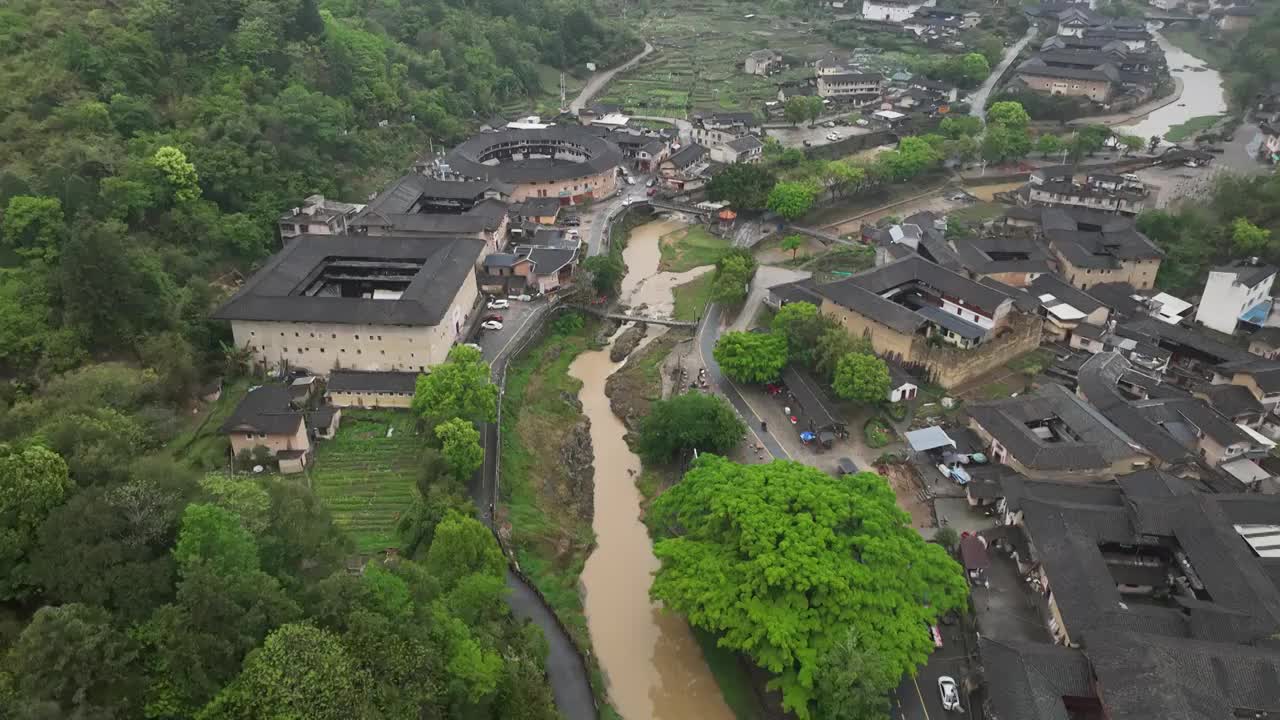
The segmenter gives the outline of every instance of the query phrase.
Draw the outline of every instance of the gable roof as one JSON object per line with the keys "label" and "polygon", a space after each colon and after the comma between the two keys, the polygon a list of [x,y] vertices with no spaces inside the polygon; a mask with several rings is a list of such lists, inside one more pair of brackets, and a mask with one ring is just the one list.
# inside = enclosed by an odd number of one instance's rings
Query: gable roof
{"label": "gable roof", "polygon": [[280,384],[258,386],[250,390],[219,429],[225,434],[235,432],[251,432],[272,435],[291,435],[296,433],[304,419],[304,414],[293,405],[291,394],[287,386]]}
{"label": "gable roof", "polygon": [[417,378],[420,374],[415,372],[382,371],[332,370],[327,385],[327,392],[337,392],[411,394],[415,392]]}

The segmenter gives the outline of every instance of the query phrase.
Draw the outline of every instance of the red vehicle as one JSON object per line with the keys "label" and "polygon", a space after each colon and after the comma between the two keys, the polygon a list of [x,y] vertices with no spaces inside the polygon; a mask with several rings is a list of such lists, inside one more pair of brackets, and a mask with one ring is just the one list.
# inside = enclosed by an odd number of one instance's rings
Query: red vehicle
{"label": "red vehicle", "polygon": [[656,187],[652,187],[647,190],[647,196],[652,197],[657,194],[657,189]]}
{"label": "red vehicle", "polygon": [[492,314],[485,317],[484,320],[485,322],[492,321],[503,322],[503,316],[495,314]]}

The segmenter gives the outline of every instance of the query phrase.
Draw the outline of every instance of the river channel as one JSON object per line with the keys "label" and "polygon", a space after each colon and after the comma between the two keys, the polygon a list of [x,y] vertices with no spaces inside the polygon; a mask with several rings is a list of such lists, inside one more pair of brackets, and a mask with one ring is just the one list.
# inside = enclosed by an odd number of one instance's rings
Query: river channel
{"label": "river channel", "polygon": [[[648,597],[653,573],[658,567],[647,530],[640,519],[641,495],[635,484],[642,465],[623,440],[627,428],[613,413],[604,391],[606,381],[622,364],[610,362],[608,348],[580,354],[568,371],[583,383],[579,396],[584,414],[590,418],[595,457],[594,528],[598,545],[587,561],[582,576],[585,612],[595,652],[608,681],[608,693],[612,704],[626,720],[731,720],[732,716],[684,618],[664,611]],[[654,315],[670,313],[672,287],[712,268],[700,268],[679,274],[658,272],[660,237],[684,226],[678,223],[660,220],[634,229],[623,257],[630,271],[623,283],[621,299],[634,307],[645,304]]]}
{"label": "river channel", "polygon": [[1169,129],[1196,117],[1226,114],[1228,106],[1221,75],[1217,71],[1207,67],[1205,61],[1172,44],[1161,33],[1154,34],[1164,53],[1170,72],[1183,83],[1183,90],[1178,100],[1152,112],[1134,123],[1118,127],[1119,131],[1146,139],[1155,136],[1163,137]]}

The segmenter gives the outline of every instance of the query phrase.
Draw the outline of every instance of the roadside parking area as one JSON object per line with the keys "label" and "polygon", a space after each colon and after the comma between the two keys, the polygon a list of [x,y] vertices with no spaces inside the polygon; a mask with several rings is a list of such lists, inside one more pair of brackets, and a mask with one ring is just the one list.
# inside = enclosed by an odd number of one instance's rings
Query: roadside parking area
{"label": "roadside parking area", "polygon": [[471,341],[480,346],[484,360],[491,362],[503,352],[513,340],[521,335],[525,327],[535,316],[538,310],[546,305],[546,300],[540,299],[533,301],[525,301],[509,300],[509,307],[502,309],[482,309],[482,317],[493,315],[502,317],[503,329],[490,331],[477,328],[476,333]]}

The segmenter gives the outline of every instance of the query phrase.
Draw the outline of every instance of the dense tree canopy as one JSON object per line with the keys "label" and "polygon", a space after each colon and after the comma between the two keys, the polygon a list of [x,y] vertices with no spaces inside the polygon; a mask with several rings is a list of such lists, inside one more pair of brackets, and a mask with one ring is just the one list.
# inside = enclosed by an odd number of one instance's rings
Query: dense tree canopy
{"label": "dense tree canopy", "polygon": [[788,360],[788,348],[786,336],[780,334],[743,331],[732,331],[720,336],[713,351],[714,358],[726,376],[734,380],[745,383],[762,383],[777,380]]}
{"label": "dense tree canopy", "polygon": [[678,453],[696,449],[700,452],[724,453],[736,446],[741,440],[745,427],[735,411],[724,398],[717,395],[690,392],[654,402],[639,431],[638,446],[640,454],[649,462],[666,462]]}
{"label": "dense tree canopy", "polygon": [[806,182],[778,182],[769,193],[766,204],[769,209],[788,220],[798,219],[809,211],[818,195],[818,191],[814,184]]}
{"label": "dense tree canopy", "polygon": [[715,174],[707,185],[707,195],[710,200],[728,202],[730,206],[738,210],[764,210],[767,204],[771,192],[778,179],[768,167],[758,163],[736,163],[727,166]]}
{"label": "dense tree canopy", "polygon": [[493,422],[496,418],[497,387],[491,383],[490,368],[475,348],[459,344],[450,351],[447,361],[433,367],[432,372],[418,377],[412,405],[412,410],[432,426],[450,419],[460,418],[475,422]]}
{"label": "dense tree canopy", "polygon": [[877,404],[886,401],[890,389],[891,379],[885,362],[874,355],[854,352],[846,355],[838,361],[834,377],[833,387],[837,395],[841,398],[867,404]]}
{"label": "dense tree canopy", "polygon": [[701,455],[680,483],[658,497],[651,509],[652,523],[664,536],[654,547],[661,564],[651,590],[653,597],[688,618],[692,625],[717,634],[721,646],[740,651],[776,676],[771,684],[782,691],[784,707],[806,719],[828,700],[819,696],[824,663],[835,646],[850,639],[834,628],[875,628],[852,639],[852,650],[866,654],[882,672],[879,691],[886,694],[902,676],[924,662],[934,647],[924,628],[941,614],[964,606],[968,590],[959,567],[941,547],[923,542],[882,477],[866,472],[835,479],[820,470],[787,460],[761,465],[739,465],[713,455]]}

